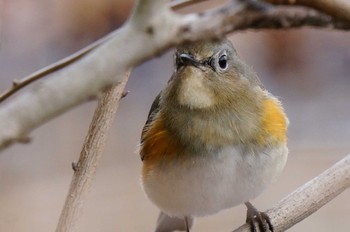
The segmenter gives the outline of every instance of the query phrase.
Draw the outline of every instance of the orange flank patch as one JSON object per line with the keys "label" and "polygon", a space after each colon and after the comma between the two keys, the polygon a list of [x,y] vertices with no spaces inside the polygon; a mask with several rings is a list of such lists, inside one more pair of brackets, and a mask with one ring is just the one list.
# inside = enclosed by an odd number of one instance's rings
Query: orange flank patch
{"label": "orange flank patch", "polygon": [[150,123],[143,133],[142,138],[143,142],[141,145],[140,153],[143,161],[143,175],[147,175],[148,172],[153,169],[153,167],[161,162],[161,161],[173,159],[177,156],[179,147],[177,142],[170,134],[165,128],[163,120],[158,117],[156,117],[154,121]]}
{"label": "orange flank patch", "polygon": [[267,144],[268,142],[281,143],[286,142],[287,138],[286,134],[287,130],[287,119],[282,107],[280,103],[275,99],[268,99],[263,101],[264,107],[263,105],[262,124],[262,129],[258,140],[259,144]]}

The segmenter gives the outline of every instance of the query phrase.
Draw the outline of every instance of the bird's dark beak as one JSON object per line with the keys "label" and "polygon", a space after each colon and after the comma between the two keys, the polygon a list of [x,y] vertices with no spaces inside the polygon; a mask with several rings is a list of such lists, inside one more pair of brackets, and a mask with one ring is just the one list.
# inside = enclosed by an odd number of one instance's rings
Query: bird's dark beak
{"label": "bird's dark beak", "polygon": [[199,67],[201,63],[199,62],[190,55],[185,53],[181,54],[180,54],[178,58],[179,58],[179,64],[177,65],[182,66],[184,66],[191,65],[195,67]]}

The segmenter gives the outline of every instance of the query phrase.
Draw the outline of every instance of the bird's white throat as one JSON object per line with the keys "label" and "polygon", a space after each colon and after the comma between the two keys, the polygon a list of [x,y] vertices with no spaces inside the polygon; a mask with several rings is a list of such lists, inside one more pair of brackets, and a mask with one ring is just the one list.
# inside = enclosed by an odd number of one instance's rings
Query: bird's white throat
{"label": "bird's white throat", "polygon": [[180,86],[179,84],[178,100],[179,104],[190,108],[201,109],[207,108],[213,106],[214,104],[215,97],[212,91],[202,83],[206,80],[202,77],[197,75],[202,71],[190,66],[185,72],[192,72],[190,73],[186,73],[182,78]]}

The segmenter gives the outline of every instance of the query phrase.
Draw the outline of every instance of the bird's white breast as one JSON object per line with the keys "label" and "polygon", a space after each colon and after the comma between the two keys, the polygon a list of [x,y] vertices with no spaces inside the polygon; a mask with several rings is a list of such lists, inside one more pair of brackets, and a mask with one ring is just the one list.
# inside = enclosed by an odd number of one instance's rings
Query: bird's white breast
{"label": "bird's white breast", "polygon": [[172,162],[153,169],[147,176],[143,178],[143,187],[149,199],[164,212],[172,216],[182,217],[185,216],[203,216],[213,214],[221,210],[235,206],[254,198],[261,193],[266,186],[274,180],[277,174],[281,172],[286,162],[288,152],[286,146],[284,145],[276,149],[268,149],[258,154],[244,154],[233,146],[227,147],[214,154],[198,155]]}

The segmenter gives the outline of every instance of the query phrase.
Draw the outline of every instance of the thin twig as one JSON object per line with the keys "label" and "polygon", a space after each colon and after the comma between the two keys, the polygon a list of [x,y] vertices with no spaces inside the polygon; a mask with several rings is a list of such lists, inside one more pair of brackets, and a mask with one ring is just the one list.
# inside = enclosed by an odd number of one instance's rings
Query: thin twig
{"label": "thin twig", "polygon": [[[350,154],[325,171],[296,190],[283,199],[274,207],[266,211],[267,214],[270,218],[275,232],[285,231],[307,217],[312,214],[345,190],[350,187]],[[248,224],[246,224],[233,231],[236,232],[250,232],[250,228]]]}
{"label": "thin twig", "polygon": [[13,83],[12,87],[4,92],[0,95],[0,103],[2,102],[15,93],[26,86],[35,81],[43,77],[47,76],[47,75],[63,68],[83,57],[99,46],[107,41],[114,36],[114,33],[111,33],[106,36],[101,38],[93,43],[71,55],[50,65],[45,67],[26,77],[20,80],[14,80]]}
{"label": "thin twig", "polygon": [[91,187],[91,184],[96,172],[97,167],[104,150],[110,128],[114,119],[122,94],[130,72],[125,75],[123,82],[116,86],[114,86],[107,90],[99,100],[99,103],[95,112],[79,158],[78,162],[73,164],[74,173],[64,206],[57,227],[56,232],[63,232],[74,231],[77,221],[83,210],[83,204]]}

